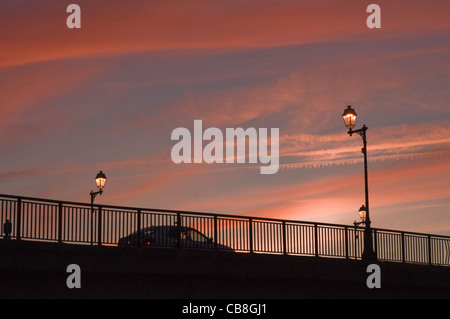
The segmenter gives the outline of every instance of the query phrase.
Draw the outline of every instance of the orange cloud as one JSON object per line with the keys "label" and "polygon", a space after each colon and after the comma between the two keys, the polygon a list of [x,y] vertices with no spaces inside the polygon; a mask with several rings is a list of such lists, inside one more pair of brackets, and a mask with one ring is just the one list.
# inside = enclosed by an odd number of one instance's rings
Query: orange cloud
{"label": "orange cloud", "polygon": [[383,11],[383,29],[376,33],[369,34],[365,22],[367,15],[366,4],[349,1],[316,1],[307,3],[296,1],[259,1],[258,3],[237,1],[188,1],[152,2],[135,0],[128,4],[117,2],[102,3],[82,0],[78,1],[82,11],[82,28],[78,30],[69,30],[66,26],[66,3],[59,1],[48,1],[44,4],[33,2],[16,5],[3,4],[1,15],[3,23],[1,33],[3,49],[0,53],[0,67],[4,67],[33,62],[96,55],[100,54],[105,55],[152,50],[221,48],[226,50],[235,49],[282,46],[323,41],[335,41],[339,39],[351,39],[355,37],[391,37],[406,32],[448,28],[449,24],[444,12],[449,5],[446,1],[433,1],[433,5],[423,6],[420,1],[409,1],[407,5],[400,1],[383,1],[379,3]]}

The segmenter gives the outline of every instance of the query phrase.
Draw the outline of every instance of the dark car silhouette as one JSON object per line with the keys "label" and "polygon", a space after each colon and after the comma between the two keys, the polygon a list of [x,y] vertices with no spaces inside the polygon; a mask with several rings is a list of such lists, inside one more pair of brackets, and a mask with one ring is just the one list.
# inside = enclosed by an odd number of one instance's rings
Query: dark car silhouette
{"label": "dark car silhouette", "polygon": [[[232,248],[215,242],[194,228],[188,227],[166,226],[153,226],[142,229],[140,232],[140,246],[167,247],[176,247],[206,249],[215,249],[229,251],[234,251]],[[138,240],[138,232],[134,232],[125,237],[119,239],[118,244],[120,246],[137,246]]]}

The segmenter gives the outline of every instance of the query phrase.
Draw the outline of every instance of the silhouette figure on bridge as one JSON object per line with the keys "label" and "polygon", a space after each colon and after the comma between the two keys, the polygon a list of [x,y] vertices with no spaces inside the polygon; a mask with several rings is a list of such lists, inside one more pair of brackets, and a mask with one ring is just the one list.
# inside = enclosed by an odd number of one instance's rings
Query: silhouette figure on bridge
{"label": "silhouette figure on bridge", "polygon": [[10,237],[12,227],[12,223],[8,220],[7,219],[3,226],[3,231],[5,236],[4,237],[5,239],[9,239]]}

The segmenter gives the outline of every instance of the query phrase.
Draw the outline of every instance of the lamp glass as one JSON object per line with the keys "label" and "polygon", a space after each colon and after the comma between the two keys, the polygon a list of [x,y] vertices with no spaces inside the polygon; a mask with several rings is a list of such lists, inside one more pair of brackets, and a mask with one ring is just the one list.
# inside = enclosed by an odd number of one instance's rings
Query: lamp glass
{"label": "lamp glass", "polygon": [[366,220],[366,216],[367,210],[365,206],[363,205],[362,205],[358,212],[360,217],[363,222]]}
{"label": "lamp glass", "polygon": [[347,110],[346,108],[345,110],[342,116],[343,116],[344,121],[347,128],[351,129],[355,126],[356,122],[357,115],[355,111],[351,106],[347,106]]}
{"label": "lamp glass", "polygon": [[101,170],[97,175],[95,179],[97,187],[101,190],[103,189],[106,183],[107,178],[106,177],[105,175]]}

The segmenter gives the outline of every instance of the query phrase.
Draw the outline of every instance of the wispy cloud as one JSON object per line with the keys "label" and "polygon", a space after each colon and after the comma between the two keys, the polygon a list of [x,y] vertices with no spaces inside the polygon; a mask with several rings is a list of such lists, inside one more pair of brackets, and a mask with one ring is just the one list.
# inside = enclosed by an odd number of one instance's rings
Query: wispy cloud
{"label": "wispy cloud", "polygon": [[[401,125],[390,127],[385,127],[377,132],[368,131],[367,135],[371,141],[368,147],[369,160],[373,162],[441,157],[450,157],[450,152],[448,147],[450,143],[450,122],[445,122],[408,125]],[[354,143],[354,146],[349,146],[348,140],[345,146],[341,146],[348,137],[343,134],[339,136],[335,134],[319,136],[301,134],[294,136],[282,136],[281,143],[285,146],[281,155],[284,159],[281,168],[315,168],[336,165],[351,165],[362,161],[362,156],[356,156],[362,145],[360,141]],[[355,139],[359,139],[357,133]]]}
{"label": "wispy cloud", "polygon": [[[119,2],[110,2],[106,5],[89,1],[80,0],[78,3],[82,9],[82,28],[78,30],[68,30],[65,24],[67,16],[65,3],[54,0],[42,4],[32,1],[24,1],[14,5],[3,3],[0,12],[3,25],[0,35],[4,46],[0,56],[0,67],[4,67],[42,61],[97,55],[112,55],[130,52],[165,50],[221,48],[225,50],[282,46],[348,39],[366,35],[365,16],[366,4],[349,1],[326,0],[320,1],[266,1],[257,3],[237,1],[219,2],[189,1],[151,2],[139,0],[132,1],[132,5],[126,6]],[[433,5],[423,6],[421,1],[415,0],[406,5],[401,1],[382,1],[383,13],[383,26],[390,31],[373,33],[372,37],[394,37],[414,29],[418,32],[449,27],[448,20],[444,12],[449,3],[439,0],[433,0]]]}

